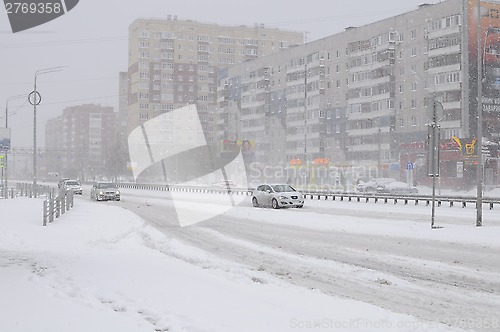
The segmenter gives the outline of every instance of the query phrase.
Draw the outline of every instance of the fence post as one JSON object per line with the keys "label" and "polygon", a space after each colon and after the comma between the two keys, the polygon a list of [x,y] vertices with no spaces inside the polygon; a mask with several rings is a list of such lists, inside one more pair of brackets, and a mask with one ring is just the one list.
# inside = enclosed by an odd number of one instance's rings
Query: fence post
{"label": "fence post", "polygon": [[44,200],[43,203],[43,226],[46,226],[47,224],[47,218],[48,210],[47,212],[48,206],[47,208],[48,203],[47,205],[47,200]]}
{"label": "fence post", "polygon": [[61,213],[62,215],[65,214],[67,206],[67,195],[66,193],[62,196],[61,205]]}
{"label": "fence post", "polygon": [[52,223],[54,219],[54,206],[55,198],[52,196],[51,195],[49,202],[49,222]]}
{"label": "fence post", "polygon": [[56,202],[56,216],[54,217],[59,218],[60,216],[60,212],[61,198],[62,197],[58,196],[56,198],[55,204]]}

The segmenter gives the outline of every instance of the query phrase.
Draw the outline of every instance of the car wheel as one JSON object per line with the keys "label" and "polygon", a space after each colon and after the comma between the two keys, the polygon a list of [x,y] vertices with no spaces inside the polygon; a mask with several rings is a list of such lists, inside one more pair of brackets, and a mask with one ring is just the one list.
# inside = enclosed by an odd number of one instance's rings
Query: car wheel
{"label": "car wheel", "polygon": [[256,197],[253,197],[252,199],[252,203],[253,207],[257,207],[259,206],[258,201]]}
{"label": "car wheel", "polygon": [[277,209],[279,208],[278,201],[274,198],[273,197],[272,203],[272,207],[273,209]]}

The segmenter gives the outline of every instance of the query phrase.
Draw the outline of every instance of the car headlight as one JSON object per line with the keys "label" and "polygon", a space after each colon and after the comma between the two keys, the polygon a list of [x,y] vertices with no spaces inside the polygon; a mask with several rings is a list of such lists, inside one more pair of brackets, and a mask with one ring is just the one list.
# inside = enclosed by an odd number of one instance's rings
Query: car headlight
{"label": "car headlight", "polygon": [[286,196],[281,196],[278,198],[283,199],[288,199],[288,197]]}
{"label": "car headlight", "polygon": [[100,190],[99,195],[103,195],[104,193],[105,192],[101,191]]}
{"label": "car headlight", "polygon": [[116,194],[119,195],[120,193],[119,189],[118,191],[117,189]]}

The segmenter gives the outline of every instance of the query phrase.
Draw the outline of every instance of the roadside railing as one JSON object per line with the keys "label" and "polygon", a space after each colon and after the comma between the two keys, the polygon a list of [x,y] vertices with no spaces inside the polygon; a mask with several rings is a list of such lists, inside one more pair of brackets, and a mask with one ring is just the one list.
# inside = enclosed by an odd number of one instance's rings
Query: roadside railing
{"label": "roadside railing", "polygon": [[[377,193],[347,192],[315,191],[301,191],[304,197],[310,199],[355,202],[363,202],[368,203],[370,202],[388,204],[389,203],[397,204],[401,203],[405,205],[412,204],[417,205],[421,204],[430,205],[432,202],[432,195],[416,194],[399,194]],[[206,186],[186,186],[176,185],[154,184],[124,183],[117,183],[118,186],[124,188],[149,190],[203,193],[210,193],[244,195],[251,195],[254,188],[217,188]],[[435,197],[435,202],[439,208],[442,204],[447,204],[451,207],[456,206],[460,206],[464,208],[469,204],[476,204],[477,199],[473,196],[444,196],[440,195]],[[496,205],[500,204],[500,198],[483,197],[483,204],[488,205],[490,210]]]}
{"label": "roadside railing", "polygon": [[68,211],[74,206],[74,195],[73,191],[59,191],[59,195],[55,195],[52,193],[44,200],[43,205],[43,226],[53,222],[55,218],[59,218]]}
{"label": "roadside railing", "polygon": [[124,183],[117,183],[117,186],[123,188],[138,189],[160,191],[181,192],[204,193],[212,193],[227,194],[227,193],[239,195],[251,195],[253,189],[245,188],[229,188],[206,186],[194,186],[172,185],[150,184]]}
{"label": "roadside railing", "polygon": [[[335,200],[353,202],[370,202],[378,203],[380,202],[384,204],[391,203],[395,204],[402,203],[405,205],[412,203],[417,206],[422,203],[427,206],[432,203],[432,195],[425,195],[413,194],[399,195],[379,193],[333,193],[311,192],[305,192],[303,196],[313,199]],[[451,207],[458,205],[464,208],[469,204],[476,204],[477,200],[476,197],[468,196],[436,196],[435,201],[438,207],[445,203],[447,203]],[[500,204],[500,198],[483,198],[483,204],[487,204],[490,210],[493,209],[495,204]]]}
{"label": "roadside railing", "polygon": [[47,185],[34,185],[31,183],[16,183],[16,188],[15,188],[17,197],[18,196],[20,196],[32,198],[36,198],[42,196],[46,196],[51,194],[53,195],[55,191],[55,188]]}

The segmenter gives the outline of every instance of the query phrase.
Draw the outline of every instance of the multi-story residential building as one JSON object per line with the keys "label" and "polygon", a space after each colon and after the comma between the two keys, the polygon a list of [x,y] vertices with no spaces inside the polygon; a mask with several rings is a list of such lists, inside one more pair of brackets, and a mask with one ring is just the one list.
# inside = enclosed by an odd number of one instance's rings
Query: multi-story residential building
{"label": "multi-story residential building", "polygon": [[62,115],[54,119],[49,120],[46,127],[46,145],[47,151],[58,152],[46,156],[57,159],[50,162],[52,172],[58,172],[61,176],[70,177],[77,177],[83,180],[94,180],[103,177],[115,178],[119,166],[116,158],[117,144],[116,127],[117,117],[112,107],[90,104],[66,107]]}
{"label": "multi-story residential building", "polygon": [[[464,0],[448,0],[432,5],[424,4],[410,12],[363,26],[346,28],[344,32],[229,68],[221,78],[219,89],[236,91],[231,96],[221,94],[218,105],[223,109],[230,99],[241,107],[241,139],[255,139],[255,152],[258,161],[267,162],[276,156],[276,151],[268,148],[265,142],[271,142],[270,131],[285,130],[286,149],[282,163],[290,165],[313,165],[317,162],[340,166],[360,166],[379,175],[404,176],[406,165],[424,181],[427,149],[426,145],[428,130],[435,109],[438,114],[438,123],[441,129],[441,145],[452,141],[454,158],[449,155],[440,163],[446,178],[466,178],[462,172],[475,175],[474,165],[454,142],[467,141],[476,134],[477,96],[477,59],[472,56],[477,50],[473,40],[477,37],[476,2]],[[491,37],[499,28],[498,5],[483,1],[482,16],[485,48],[483,52],[490,61],[486,73],[499,72],[500,62],[490,54],[498,52],[498,43]],[[492,126],[493,110],[498,109],[499,93],[497,78],[483,101],[487,104],[484,113],[490,120],[484,125],[486,137],[492,140],[500,137],[500,126]],[[265,124],[270,124],[271,114],[277,114],[283,120],[282,125],[269,130]],[[278,96],[279,102],[273,101],[270,96]]]}
{"label": "multi-story residential building", "polygon": [[118,172],[117,176],[123,176],[130,177],[131,175],[129,160],[128,143],[128,101],[129,77],[128,72],[119,72],[119,102],[118,107],[116,132],[117,138],[117,149],[115,152],[117,160]]}
{"label": "multi-story residential building", "polygon": [[176,15],[172,18],[169,14],[166,19],[137,19],[129,26],[129,103],[128,107],[129,117],[129,132],[147,120],[165,112],[179,108],[189,104],[196,104],[202,126],[209,144],[216,144],[217,102],[218,70],[242,63],[303,43],[303,33],[264,27],[261,23],[252,27],[242,26],[224,26],[187,20],[178,20]]}

